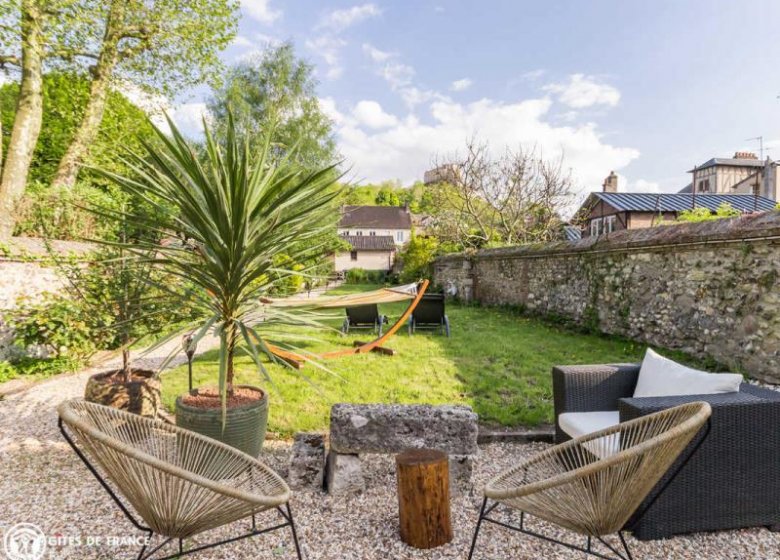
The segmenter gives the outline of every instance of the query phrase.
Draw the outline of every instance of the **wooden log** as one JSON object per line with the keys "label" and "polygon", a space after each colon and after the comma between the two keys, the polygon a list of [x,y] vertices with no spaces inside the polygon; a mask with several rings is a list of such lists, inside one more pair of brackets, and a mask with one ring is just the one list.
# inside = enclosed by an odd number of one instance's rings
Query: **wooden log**
{"label": "wooden log", "polygon": [[445,452],[429,449],[411,449],[396,455],[399,508],[400,534],[402,541],[413,547],[421,549],[430,549],[450,542],[453,538],[450,514],[450,502],[448,456]]}

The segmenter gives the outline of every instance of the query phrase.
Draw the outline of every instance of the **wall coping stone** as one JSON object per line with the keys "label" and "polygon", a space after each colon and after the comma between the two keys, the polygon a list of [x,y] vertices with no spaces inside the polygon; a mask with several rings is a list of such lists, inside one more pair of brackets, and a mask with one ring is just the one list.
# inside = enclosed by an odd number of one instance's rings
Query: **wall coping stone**
{"label": "wall coping stone", "polygon": [[465,259],[475,260],[525,258],[538,258],[553,255],[577,254],[659,248],[667,246],[675,246],[733,242],[754,239],[780,238],[780,210],[761,213],[747,214],[736,218],[715,220],[710,222],[688,223],[619,231],[596,237],[588,237],[574,241],[563,241],[539,244],[532,244],[449,254],[437,258],[436,262],[443,263]]}
{"label": "wall coping stone", "polygon": [[70,255],[83,256],[96,249],[96,245],[88,242],[57,240],[46,240],[42,238],[20,237],[13,237],[6,240],[0,240],[0,261],[34,261],[45,260],[49,258],[47,242],[57,254],[65,256]]}

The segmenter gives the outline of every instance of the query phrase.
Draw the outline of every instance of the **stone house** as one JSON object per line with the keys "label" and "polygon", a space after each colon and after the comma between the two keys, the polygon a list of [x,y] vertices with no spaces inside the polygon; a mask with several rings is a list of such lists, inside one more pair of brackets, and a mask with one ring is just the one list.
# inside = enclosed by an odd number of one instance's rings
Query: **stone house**
{"label": "stone house", "polygon": [[460,180],[461,176],[461,171],[458,165],[454,164],[443,164],[424,172],[423,181],[425,185],[429,185],[443,183],[457,184]]}
{"label": "stone house", "polygon": [[620,230],[651,227],[665,221],[675,220],[680,211],[696,208],[707,208],[714,213],[722,203],[727,203],[743,213],[762,212],[774,209],[776,203],[773,199],[757,195],[733,193],[627,193],[617,192],[617,175],[612,171],[605,180],[602,192],[592,192],[576,213],[577,221],[581,226],[582,237],[596,236]]}
{"label": "stone house", "polygon": [[367,270],[391,270],[394,263],[397,251],[410,240],[412,228],[412,216],[408,206],[399,207],[391,206],[345,206],[342,211],[342,215],[338,225],[338,233],[350,246],[350,251],[339,252],[335,256],[335,270],[339,272],[350,269],[359,268]]}

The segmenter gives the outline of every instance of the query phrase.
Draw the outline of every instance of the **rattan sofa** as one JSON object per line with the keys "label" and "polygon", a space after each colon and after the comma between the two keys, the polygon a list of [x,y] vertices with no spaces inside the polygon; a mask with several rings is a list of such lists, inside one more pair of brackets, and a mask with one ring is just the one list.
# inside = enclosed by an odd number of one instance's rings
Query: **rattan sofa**
{"label": "rattan sofa", "polygon": [[780,529],[780,393],[743,382],[739,392],[722,394],[632,398],[640,368],[640,364],[609,364],[581,366],[559,366],[552,369],[557,442],[567,441],[570,437],[557,425],[560,413],[618,410],[622,422],[691,401],[706,401],[712,406],[710,423],[692,442],[636,511],[625,527],[641,540],[657,539],[683,533],[757,526],[767,526],[774,530]]}

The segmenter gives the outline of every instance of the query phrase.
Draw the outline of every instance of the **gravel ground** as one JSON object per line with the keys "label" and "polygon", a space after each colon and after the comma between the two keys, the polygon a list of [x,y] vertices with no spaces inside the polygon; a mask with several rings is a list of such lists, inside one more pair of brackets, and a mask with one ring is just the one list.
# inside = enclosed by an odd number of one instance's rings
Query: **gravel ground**
{"label": "gravel ground", "polygon": [[[109,537],[125,539],[139,534],[115,506],[61,438],[56,428],[55,406],[64,399],[82,395],[87,373],[58,377],[0,401],[0,529],[22,522],[34,523],[60,544],[49,546],[46,559],[135,559],[138,548],[125,543],[111,544],[104,542]],[[397,533],[397,504],[393,458],[377,455],[366,458],[370,490],[352,498],[332,498],[316,490],[295,493],[291,503],[306,558],[357,560],[465,558],[481,500],[477,492],[461,494],[452,500],[452,513],[455,539],[448,545],[429,551],[415,550],[401,543]],[[640,542],[628,538],[636,559],[780,559],[780,535],[763,529],[746,530],[694,535],[655,542]],[[583,555],[489,525],[481,531],[477,559],[582,559]],[[201,559],[275,559],[295,557],[288,531],[279,531],[194,555]],[[543,449],[545,444],[490,444],[481,447],[475,477],[476,486],[514,462]],[[285,477],[290,448],[288,443],[270,441],[261,458]],[[241,533],[248,525],[240,523],[199,537],[198,543]],[[539,529],[563,539],[573,539],[541,521],[534,522]],[[278,515],[267,512],[257,520],[261,524],[277,522]],[[91,538],[103,538],[99,546],[87,542]]]}

